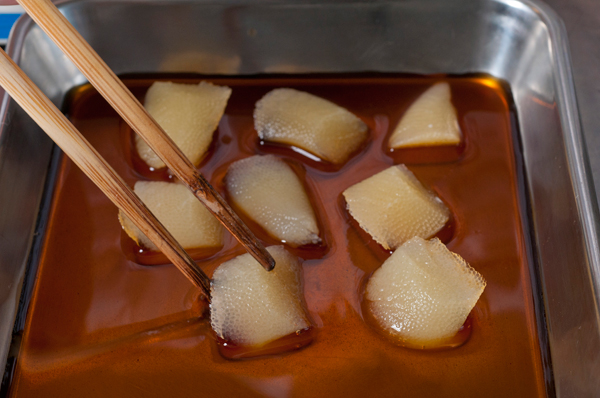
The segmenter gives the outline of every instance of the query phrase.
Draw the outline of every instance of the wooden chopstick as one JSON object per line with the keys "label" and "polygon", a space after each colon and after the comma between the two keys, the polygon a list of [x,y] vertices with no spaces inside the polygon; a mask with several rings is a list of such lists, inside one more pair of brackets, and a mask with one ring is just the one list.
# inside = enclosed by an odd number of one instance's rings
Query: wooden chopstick
{"label": "wooden chopstick", "polygon": [[147,143],[177,177],[189,187],[194,194],[220,221],[238,240],[253,257],[268,271],[273,269],[275,262],[271,255],[225,201],[203,176],[195,169],[193,165],[147,112],[144,108],[99,56],[52,3],[50,0],[17,0],[28,14],[53,41],[74,63],[90,82],[121,116]]}
{"label": "wooden chopstick", "polygon": [[111,201],[129,217],[132,221],[194,284],[201,288],[206,297],[210,302],[210,280],[200,267],[195,263],[174,238],[155,217],[139,198],[118,175],[72,124],[10,58],[4,51],[0,48],[0,84],[5,90],[52,139],[83,171],[107,196]]}

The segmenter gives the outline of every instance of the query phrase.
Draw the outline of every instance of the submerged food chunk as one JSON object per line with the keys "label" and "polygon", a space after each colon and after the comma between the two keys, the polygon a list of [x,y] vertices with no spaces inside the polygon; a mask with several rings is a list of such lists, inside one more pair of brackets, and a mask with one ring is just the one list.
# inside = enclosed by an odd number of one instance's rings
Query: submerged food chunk
{"label": "submerged food chunk", "polygon": [[214,272],[211,287],[211,325],[217,336],[236,345],[247,346],[261,346],[285,336],[299,332],[310,327],[303,305],[303,292],[301,280],[301,269],[298,259],[280,246],[272,246],[267,249],[277,262],[274,271],[268,272],[249,254],[244,254],[222,264]]}
{"label": "submerged food chunk", "polygon": [[434,193],[426,189],[405,165],[398,165],[389,168],[345,190],[343,194],[347,203],[348,211],[364,230],[386,249],[395,249],[410,238],[417,236],[424,238],[428,238],[436,234],[445,225],[449,218],[450,211]]}
{"label": "submerged food chunk", "polygon": [[[213,134],[223,114],[232,90],[228,87],[216,85],[203,81],[197,85],[180,84],[169,82],[155,82],[147,92],[144,105],[146,109],[194,165],[198,165],[208,148],[212,140]],[[151,167],[158,169],[166,166],[162,161],[143,140],[140,136],[135,135],[136,148],[141,158]]]}
{"label": "submerged food chunk", "polygon": [[271,91],[258,101],[254,113],[255,128],[260,138],[264,140],[296,146],[334,164],[344,163],[353,152],[357,150],[367,137],[367,125],[347,110],[327,100],[308,93],[288,88],[279,88]]}
{"label": "submerged food chunk", "polygon": [[[207,210],[185,186],[176,183],[141,181],[137,181],[134,187],[134,191],[165,227],[185,249],[216,247],[223,245],[223,228],[219,221]],[[126,233],[140,245],[151,250],[157,250],[156,246],[120,211],[119,219]]]}
{"label": "submerged food chunk", "polygon": [[400,344],[413,347],[432,348],[455,335],[461,327],[482,293],[486,284],[482,276],[458,255],[450,251],[437,238],[427,241],[416,236],[397,249],[369,279],[366,289],[366,296],[368,308],[379,326]]}
{"label": "submerged food chunk", "polygon": [[229,195],[236,205],[271,235],[295,247],[307,244],[315,244],[321,241],[314,211],[301,181],[288,164],[273,155],[255,156],[237,161],[229,167],[226,177],[226,184]]}
{"label": "submerged food chunk", "polygon": [[444,145],[455,145],[461,142],[461,133],[457,119],[456,111],[451,102],[451,95],[449,83],[442,82],[436,84],[423,93],[408,109],[396,127],[389,140],[388,147],[393,148]]}

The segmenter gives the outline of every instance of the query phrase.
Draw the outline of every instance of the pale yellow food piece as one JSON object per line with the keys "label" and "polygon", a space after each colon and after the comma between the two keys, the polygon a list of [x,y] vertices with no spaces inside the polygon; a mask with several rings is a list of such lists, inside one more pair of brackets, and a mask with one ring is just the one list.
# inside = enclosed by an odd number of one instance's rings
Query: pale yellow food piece
{"label": "pale yellow food piece", "polygon": [[408,109],[396,127],[389,140],[388,147],[393,148],[460,144],[461,139],[461,133],[457,119],[456,111],[451,102],[450,85],[444,82],[436,84],[423,93]]}
{"label": "pale yellow food piece", "polygon": [[395,249],[410,238],[417,236],[424,238],[428,238],[436,234],[445,225],[449,218],[450,211],[434,193],[426,189],[404,165],[393,166],[346,189],[343,194],[345,198],[349,212],[364,230],[386,249]]}
{"label": "pale yellow food piece", "polygon": [[[214,85],[204,81],[197,85],[180,84],[169,82],[155,82],[147,92],[144,105],[146,109],[194,165],[198,165],[208,148],[212,140],[214,132],[223,114],[231,92],[229,87]],[[136,148],[141,158],[151,167],[155,169],[166,167],[162,161],[143,140],[140,136],[136,134],[135,138]]]}
{"label": "pale yellow food piece", "polygon": [[230,166],[225,179],[228,192],[230,197],[237,206],[271,235],[295,247],[311,243],[315,244],[320,242],[319,233],[316,217],[302,183],[290,166],[278,158],[272,155],[261,156],[257,155],[244,159],[234,163]]}
{"label": "pale yellow food piece", "polygon": [[[223,228],[219,221],[207,210],[185,186],[176,183],[141,181],[137,181],[134,187],[134,191],[165,227],[185,249],[218,247],[223,245]],[[157,250],[157,247],[120,211],[119,219],[126,233],[140,245],[149,249]]]}
{"label": "pale yellow food piece", "polygon": [[439,342],[452,337],[458,332],[486,286],[484,278],[458,255],[450,251],[437,239],[426,241],[416,236],[398,248],[371,277],[366,288],[366,296],[369,309],[381,328],[400,342],[412,346],[433,346]]}
{"label": "pale yellow food piece", "polygon": [[211,325],[217,336],[242,346],[261,346],[277,339],[307,328],[311,326],[303,307],[303,296],[301,280],[301,269],[298,259],[279,246],[272,246],[267,249],[276,260],[276,266],[272,272],[265,271],[259,263],[247,253],[222,264],[214,272],[211,287]]}
{"label": "pale yellow food piece", "polygon": [[353,152],[358,149],[368,136],[366,124],[347,110],[327,100],[305,92],[287,88],[279,88],[271,91],[258,101],[254,113],[254,124],[260,138],[266,141],[288,144],[300,148],[334,164],[344,163]]}

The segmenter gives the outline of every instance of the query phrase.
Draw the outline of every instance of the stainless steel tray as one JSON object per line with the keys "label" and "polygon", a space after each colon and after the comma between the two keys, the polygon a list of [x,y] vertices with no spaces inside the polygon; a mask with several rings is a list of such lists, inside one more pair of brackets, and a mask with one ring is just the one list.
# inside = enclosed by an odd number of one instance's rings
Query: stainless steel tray
{"label": "stainless steel tray", "polygon": [[[518,114],[530,216],[529,223],[548,332],[555,392],[561,397],[596,396],[600,390],[600,352],[598,212],[577,112],[564,27],[553,12],[540,2],[524,0],[473,0],[469,1],[425,0],[350,2],[307,2],[296,4],[268,1],[214,1],[92,0],[62,3],[61,10],[117,74],[171,72],[238,75],[266,73],[351,72],[399,72],[425,74],[487,73],[510,83]],[[6,360],[29,258],[35,258],[34,236],[53,144],[6,95],[1,107],[0,162],[0,366]],[[58,106],[70,89],[86,80],[27,16],[18,20],[8,44],[7,51]]]}

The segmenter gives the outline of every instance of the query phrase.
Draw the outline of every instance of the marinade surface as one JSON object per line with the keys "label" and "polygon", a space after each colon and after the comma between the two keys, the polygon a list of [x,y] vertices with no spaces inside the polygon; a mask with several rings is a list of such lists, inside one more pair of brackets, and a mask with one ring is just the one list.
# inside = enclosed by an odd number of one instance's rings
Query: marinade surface
{"label": "marinade surface", "polygon": [[[307,348],[278,355],[239,361],[227,360],[220,355],[197,289],[171,265],[141,265],[164,262],[156,254],[140,253],[121,230],[116,208],[68,158],[62,157],[42,254],[11,390],[10,397],[132,397],[242,396],[297,397],[372,396],[441,397],[537,397],[546,396],[524,232],[516,162],[514,120],[507,94],[495,80],[481,77],[403,77],[387,76],[357,77],[333,76],[311,77],[217,78],[208,80],[234,89],[209,152],[198,168],[220,192],[224,193],[223,178],[231,162],[255,154],[274,153],[288,161],[304,180],[319,220],[325,246],[290,250],[302,258],[306,303],[314,326],[314,339]],[[341,193],[350,186],[394,164],[404,163],[447,204],[452,213],[451,225],[439,235],[449,248],[463,257],[487,280],[487,287],[470,316],[471,337],[462,346],[448,350],[424,351],[397,347],[381,336],[363,315],[362,296],[366,279],[390,255],[362,232],[347,213]],[[283,147],[261,144],[253,127],[252,114],[255,102],[272,88],[291,87],[317,94],[347,108],[368,123],[370,141],[341,168],[326,166]],[[458,148],[422,149],[388,152],[385,145],[389,134],[409,105],[429,86],[439,80],[449,81],[465,144]],[[131,145],[131,131],[94,89],[85,85],[73,91],[67,112],[74,124],[131,186],[139,179],[168,179],[167,173],[144,170]],[[219,253],[196,253],[209,276],[222,261],[244,252],[230,235]],[[124,80],[140,100],[155,78]],[[278,244],[253,224],[248,223],[267,245]],[[200,79],[168,79],[192,84]]]}

